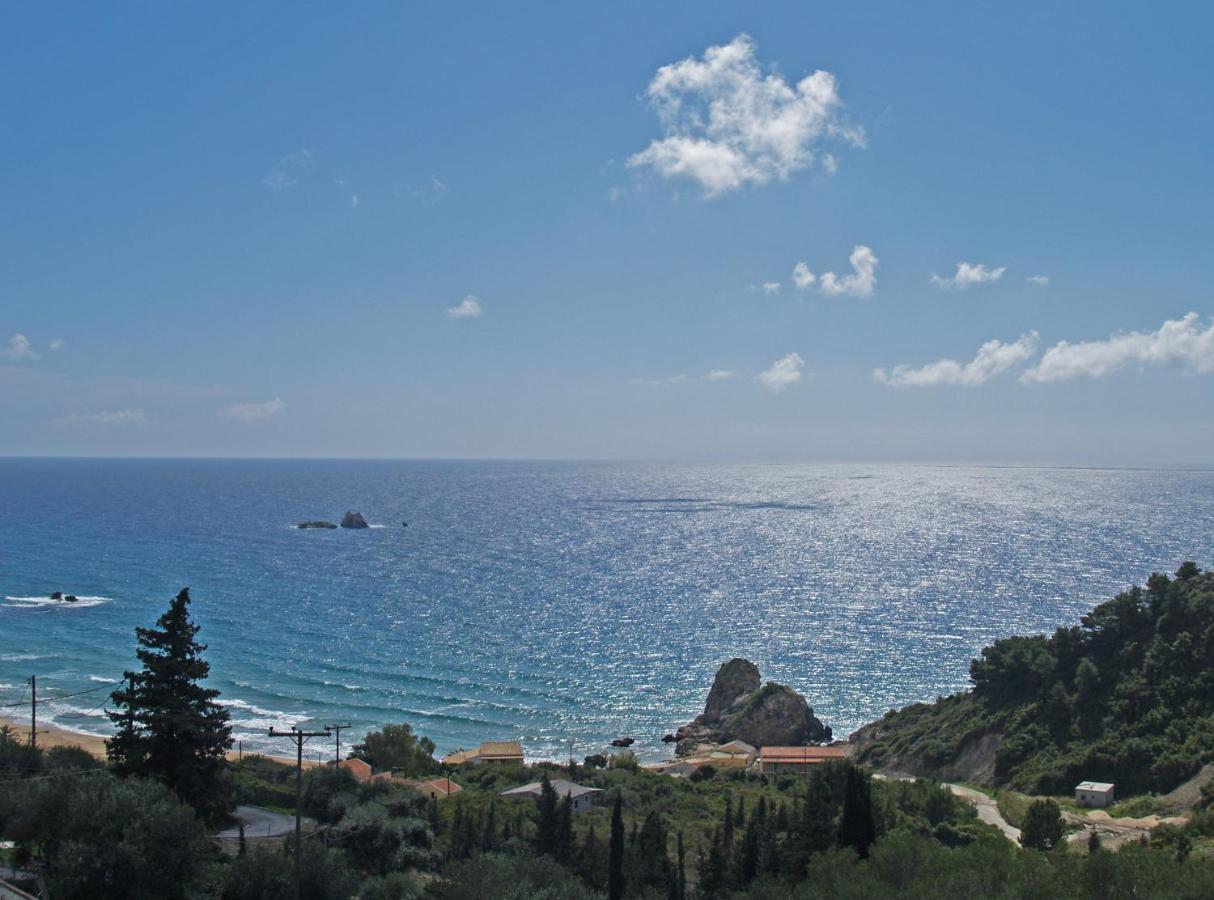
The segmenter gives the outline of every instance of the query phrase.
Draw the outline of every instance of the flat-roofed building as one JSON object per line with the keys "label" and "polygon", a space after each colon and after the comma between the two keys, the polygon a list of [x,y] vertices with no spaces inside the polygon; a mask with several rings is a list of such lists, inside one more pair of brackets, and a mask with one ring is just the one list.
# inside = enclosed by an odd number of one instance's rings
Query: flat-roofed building
{"label": "flat-roofed building", "polygon": [[847,749],[842,746],[809,746],[799,747],[777,746],[764,746],[759,750],[758,768],[761,773],[768,774],[783,772],[807,773],[813,766],[847,758]]}
{"label": "flat-roofed building", "polygon": [[1075,800],[1077,805],[1082,807],[1105,808],[1114,802],[1114,784],[1088,781],[1083,781],[1075,787]]}
{"label": "flat-roofed building", "polygon": [[[577,813],[591,808],[593,795],[601,789],[584,786],[562,779],[556,779],[549,782],[554,791],[559,799],[568,798],[571,806],[571,812]],[[535,782],[502,792],[501,796],[508,797],[525,797],[538,801],[542,795],[542,782]]]}

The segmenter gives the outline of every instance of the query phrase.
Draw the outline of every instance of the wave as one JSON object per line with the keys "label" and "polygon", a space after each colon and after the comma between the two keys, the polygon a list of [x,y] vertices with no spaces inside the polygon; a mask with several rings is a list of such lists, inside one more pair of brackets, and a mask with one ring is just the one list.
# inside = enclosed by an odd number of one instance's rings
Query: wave
{"label": "wave", "polygon": [[77,601],[56,600],[46,596],[9,596],[5,595],[3,605],[13,608],[44,608],[48,607],[61,608],[90,608],[111,602],[112,598],[101,596],[93,596],[77,595]]}
{"label": "wave", "polygon": [[87,679],[91,682],[104,683],[108,684],[113,683],[114,679],[111,677],[104,677],[90,674]]}

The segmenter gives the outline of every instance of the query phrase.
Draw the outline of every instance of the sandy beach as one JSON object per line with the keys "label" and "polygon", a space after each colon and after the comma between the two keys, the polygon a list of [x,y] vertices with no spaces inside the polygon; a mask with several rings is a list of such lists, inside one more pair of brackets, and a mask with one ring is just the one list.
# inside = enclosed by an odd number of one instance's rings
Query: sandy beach
{"label": "sandy beach", "polygon": [[[40,723],[38,727],[37,743],[40,748],[45,749],[61,746],[75,746],[80,747],[103,761],[106,757],[105,738],[98,736],[76,732],[50,725],[44,725]],[[10,718],[0,717],[0,726],[8,726],[21,738],[29,739],[29,722],[22,723]],[[315,758],[315,750],[310,749],[311,755],[309,760],[307,752],[303,761],[304,768],[311,768],[322,764]],[[294,765],[296,759],[276,756],[266,758],[273,759],[286,765]],[[229,759],[236,760],[240,755],[236,749],[226,753]]]}

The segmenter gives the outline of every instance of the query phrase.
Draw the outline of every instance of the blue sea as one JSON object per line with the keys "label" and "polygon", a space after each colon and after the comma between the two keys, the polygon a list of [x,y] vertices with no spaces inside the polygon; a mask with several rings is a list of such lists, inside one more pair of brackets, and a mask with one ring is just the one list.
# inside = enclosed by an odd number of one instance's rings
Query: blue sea
{"label": "blue sea", "polygon": [[[106,732],[107,685],[135,665],[134,628],[153,623],[179,588],[189,586],[212,674],[244,749],[285,750],[266,737],[268,727],[350,721],[352,737],[387,722],[407,721],[446,751],[491,739],[522,738],[529,756],[586,755],[618,736],[634,736],[644,757],[665,755],[659,738],[698,713],[719,663],[737,654],[755,660],[766,678],[793,685],[840,736],[896,707],[965,688],[969,661],[989,641],[1010,634],[1048,632],[1157,570],[1171,572],[1185,559],[1214,565],[1214,472],[854,465],[716,465],[517,462],[28,460],[0,459],[0,714],[21,718],[28,676],[37,674],[40,697],[71,695],[40,707],[40,716],[77,731]],[[300,531],[291,526],[307,518],[337,521],[346,510],[360,510],[375,527],[362,531]],[[74,606],[44,600],[55,589],[83,598]]]}

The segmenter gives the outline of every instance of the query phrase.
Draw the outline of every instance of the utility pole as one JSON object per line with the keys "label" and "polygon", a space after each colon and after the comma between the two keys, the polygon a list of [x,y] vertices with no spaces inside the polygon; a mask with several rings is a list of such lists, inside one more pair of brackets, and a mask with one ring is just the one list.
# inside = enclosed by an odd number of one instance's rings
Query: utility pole
{"label": "utility pole", "polygon": [[296,743],[297,757],[295,836],[294,891],[296,899],[300,896],[300,866],[301,838],[302,771],[303,745],[309,737],[328,737],[332,735],[328,729],[317,732],[303,732],[293,726],[289,732],[276,731],[272,726],[269,730],[269,736],[274,737],[286,737],[291,739]]}
{"label": "utility pole", "polygon": [[31,675],[30,679],[31,691],[31,716],[30,737],[29,741],[32,752],[36,753],[37,747],[36,741],[37,727],[37,720],[36,675]]}
{"label": "utility pole", "polygon": [[351,723],[341,723],[329,724],[324,727],[331,729],[335,732],[335,754],[334,763],[335,767],[340,766],[341,759],[340,754],[341,745],[340,736],[342,730],[351,727]]}

